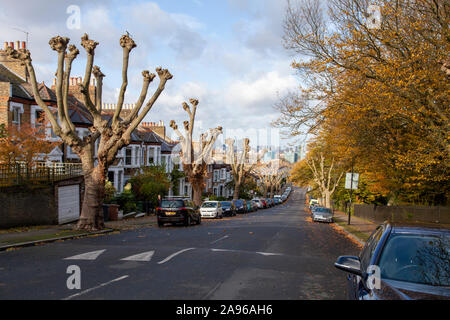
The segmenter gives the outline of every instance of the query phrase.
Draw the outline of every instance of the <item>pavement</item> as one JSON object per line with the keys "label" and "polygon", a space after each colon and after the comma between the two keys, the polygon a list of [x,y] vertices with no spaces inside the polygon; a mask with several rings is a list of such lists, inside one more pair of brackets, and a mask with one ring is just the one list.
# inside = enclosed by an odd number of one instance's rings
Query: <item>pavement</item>
{"label": "pavement", "polygon": [[375,223],[368,220],[364,219],[354,216],[351,217],[350,225],[348,225],[348,214],[338,211],[334,211],[334,221],[338,228],[340,228],[345,232],[349,234],[349,236],[354,238],[363,245],[376,228],[379,225]]}
{"label": "pavement", "polygon": [[[42,299],[89,300],[93,299],[210,300],[300,300],[346,299],[346,275],[333,266],[339,255],[357,255],[360,251],[360,246],[330,224],[312,223],[308,214],[304,209],[305,191],[297,188],[286,203],[273,208],[222,219],[202,220],[202,225],[157,227],[152,225],[152,216],[145,222],[152,226],[141,225],[136,221],[126,223],[129,229],[94,237],[88,237],[0,252],[0,300],[19,299]],[[73,270],[78,270],[80,288],[67,286],[74,278]]]}
{"label": "pavement", "polygon": [[97,232],[75,231],[73,224],[42,226],[36,226],[22,227],[0,230],[0,251],[9,250],[17,248],[47,243],[57,241],[64,241],[82,237],[93,236],[98,236],[107,233],[155,226],[157,223],[155,215],[138,218],[131,218],[118,221],[111,221],[105,222],[105,229]]}

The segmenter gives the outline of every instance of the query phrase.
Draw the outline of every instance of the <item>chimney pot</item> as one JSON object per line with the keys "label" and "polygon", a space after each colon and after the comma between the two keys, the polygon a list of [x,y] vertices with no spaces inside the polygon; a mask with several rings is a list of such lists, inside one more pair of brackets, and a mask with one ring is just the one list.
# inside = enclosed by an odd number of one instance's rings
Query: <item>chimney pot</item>
{"label": "chimney pot", "polygon": [[10,42],[9,46],[13,49],[14,49],[14,42]]}
{"label": "chimney pot", "polygon": [[57,79],[53,78],[53,85],[57,86],[56,85],[56,80]]}
{"label": "chimney pot", "polygon": [[6,50],[8,46],[8,42],[4,42],[4,50]]}
{"label": "chimney pot", "polygon": [[82,82],[82,77],[78,77],[78,83],[81,84]]}
{"label": "chimney pot", "polygon": [[26,49],[26,41],[22,41],[22,49]]}
{"label": "chimney pot", "polygon": [[16,41],[15,44],[17,50],[20,49],[20,41]]}

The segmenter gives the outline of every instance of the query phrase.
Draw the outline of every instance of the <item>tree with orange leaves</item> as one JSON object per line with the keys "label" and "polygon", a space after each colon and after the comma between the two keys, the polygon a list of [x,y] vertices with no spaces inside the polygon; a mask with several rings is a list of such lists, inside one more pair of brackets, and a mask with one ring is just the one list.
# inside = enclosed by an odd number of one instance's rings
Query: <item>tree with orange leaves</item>
{"label": "tree with orange leaves", "polygon": [[37,160],[46,161],[46,154],[50,153],[52,150],[60,144],[59,142],[49,141],[45,131],[46,126],[44,125],[33,127],[26,123],[21,125],[20,128],[14,125],[10,126],[4,130],[3,135],[0,135],[0,163],[13,164],[19,162],[23,162],[28,166],[32,166]]}
{"label": "tree with orange leaves", "polygon": [[293,134],[306,132],[327,143],[333,154],[339,155],[342,161],[349,161],[353,158],[361,171],[369,176],[374,190],[385,192],[393,203],[401,201],[413,203],[445,204],[450,196],[450,146],[449,142],[450,88],[448,66],[450,47],[450,3],[440,0],[419,0],[371,1],[379,10],[381,19],[377,27],[371,27],[368,18],[368,0],[329,0],[325,8],[324,2],[307,0],[297,5],[290,3],[287,11],[285,27],[285,43],[287,48],[301,55],[303,60],[294,62],[293,66],[302,78],[305,87],[299,92],[282,100],[278,107],[281,115],[276,125],[290,128]]}

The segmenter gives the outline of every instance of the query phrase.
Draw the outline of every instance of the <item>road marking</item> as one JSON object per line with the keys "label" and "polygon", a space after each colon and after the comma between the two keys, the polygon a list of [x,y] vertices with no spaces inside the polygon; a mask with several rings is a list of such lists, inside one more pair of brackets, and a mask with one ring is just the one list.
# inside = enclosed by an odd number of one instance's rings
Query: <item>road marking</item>
{"label": "road marking", "polygon": [[209,291],[201,300],[206,300],[221,286],[222,282],[219,282],[216,286]]}
{"label": "road marking", "polygon": [[282,256],[283,254],[276,253],[258,252],[245,251],[241,250],[223,249],[211,249],[211,251],[216,252],[231,252],[246,253],[259,254],[265,256]]}
{"label": "road marking", "polygon": [[225,239],[229,238],[229,235],[227,235],[210,243],[211,244],[213,244]]}
{"label": "road marking", "polygon": [[146,262],[150,261],[155,252],[156,251],[149,251],[147,252],[146,252],[138,254],[121,259],[121,260],[126,261],[137,261]]}
{"label": "road marking", "polygon": [[113,283],[119,281],[120,281],[129,277],[130,276],[126,275],[121,277],[110,281],[99,285],[95,287],[85,290],[76,294],[70,296],[63,299],[61,300],[69,300],[77,297],[90,292],[97,289]]}
{"label": "road marking", "polygon": [[90,252],[81,254],[66,258],[63,260],[94,260],[98,258],[106,249],[102,250],[94,251]]}
{"label": "road marking", "polygon": [[257,252],[255,253],[260,254],[266,256],[280,256],[284,254],[273,253]]}
{"label": "road marking", "polygon": [[167,262],[173,258],[174,257],[184,252],[195,249],[196,248],[186,248],[188,249],[184,249],[174,253],[163,260],[157,263],[159,264],[163,264]]}

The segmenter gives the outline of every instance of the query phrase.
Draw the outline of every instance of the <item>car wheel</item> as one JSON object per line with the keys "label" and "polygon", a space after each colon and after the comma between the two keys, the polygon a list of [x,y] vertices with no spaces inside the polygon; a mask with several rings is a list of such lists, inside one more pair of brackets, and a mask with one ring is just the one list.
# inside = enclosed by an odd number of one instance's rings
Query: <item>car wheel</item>
{"label": "car wheel", "polygon": [[197,224],[200,225],[201,223],[201,216],[199,215],[198,217]]}
{"label": "car wheel", "polygon": [[158,227],[163,227],[164,225],[164,223],[158,220]]}
{"label": "car wheel", "polygon": [[185,226],[190,226],[191,224],[191,219],[190,215],[187,215],[185,222]]}

